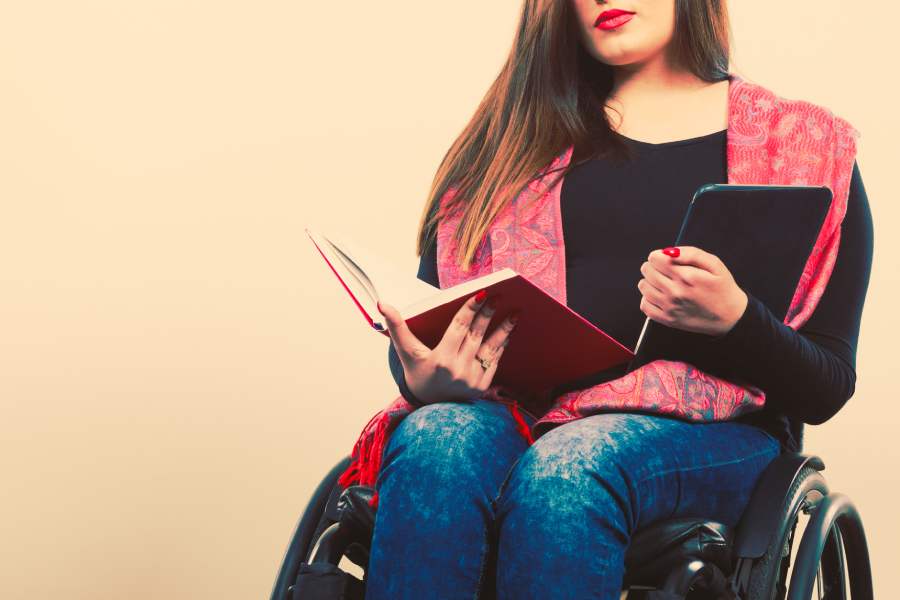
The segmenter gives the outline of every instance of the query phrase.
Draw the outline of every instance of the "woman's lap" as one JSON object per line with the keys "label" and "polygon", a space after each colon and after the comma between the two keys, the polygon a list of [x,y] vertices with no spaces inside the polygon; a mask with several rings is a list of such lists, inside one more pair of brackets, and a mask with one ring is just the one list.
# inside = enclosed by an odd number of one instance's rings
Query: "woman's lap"
{"label": "woman's lap", "polygon": [[[584,597],[588,590],[598,598],[618,598],[624,550],[634,530],[660,519],[678,516],[699,516],[734,524],[742,513],[759,472],[778,454],[778,441],[754,426],[732,422],[697,424],[661,416],[632,413],[603,413],[560,425],[527,447],[505,405],[477,398],[463,403],[442,403],[419,408],[404,419],[389,439],[377,484],[380,500],[369,568],[368,598],[416,596],[474,597],[479,587],[493,587],[495,575],[500,597]],[[451,588],[438,590],[435,581],[449,582]]]}

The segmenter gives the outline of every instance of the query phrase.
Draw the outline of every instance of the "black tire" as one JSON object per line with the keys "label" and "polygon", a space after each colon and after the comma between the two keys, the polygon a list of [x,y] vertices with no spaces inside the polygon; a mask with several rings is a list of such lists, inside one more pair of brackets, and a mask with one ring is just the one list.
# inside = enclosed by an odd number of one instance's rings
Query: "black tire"
{"label": "black tire", "polygon": [[[806,501],[814,502],[828,494],[828,487],[822,475],[813,466],[805,466],[799,472],[788,493],[779,530],[780,534],[775,536],[763,556],[756,560],[751,569],[748,590],[748,600],[783,600],[786,593],[787,573],[792,545],[800,511]],[[773,507],[773,510],[780,510],[780,507]]]}

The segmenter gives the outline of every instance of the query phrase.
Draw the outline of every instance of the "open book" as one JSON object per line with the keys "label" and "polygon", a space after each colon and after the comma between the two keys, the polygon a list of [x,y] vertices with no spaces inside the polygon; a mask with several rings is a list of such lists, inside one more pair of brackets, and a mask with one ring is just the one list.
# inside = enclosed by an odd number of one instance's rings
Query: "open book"
{"label": "open book", "polygon": [[511,334],[492,382],[520,390],[541,391],[606,370],[631,360],[634,356],[633,352],[523,276],[508,267],[441,290],[408,273],[400,272],[388,261],[333,235],[324,235],[306,228],[309,237],[371,326],[389,337],[383,317],[377,309],[376,302],[381,300],[397,308],[414,335],[430,348],[435,347],[463,303],[480,290],[485,288],[489,298],[496,298],[496,309],[484,339],[510,313],[520,310],[519,319]]}

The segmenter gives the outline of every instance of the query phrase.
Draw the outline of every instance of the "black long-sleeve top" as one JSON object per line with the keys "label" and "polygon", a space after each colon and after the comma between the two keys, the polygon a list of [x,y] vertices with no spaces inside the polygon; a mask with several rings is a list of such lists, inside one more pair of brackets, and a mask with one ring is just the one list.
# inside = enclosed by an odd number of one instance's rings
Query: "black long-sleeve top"
{"label": "black long-sleeve top", "polygon": [[[643,277],[639,270],[650,251],[670,245],[675,239],[685,211],[696,189],[703,183],[727,183],[726,130],[698,137],[657,144],[620,137],[635,150],[635,159],[623,164],[596,158],[577,165],[564,178],[561,201],[566,257],[567,305],[629,348],[635,346],[646,316],[639,308],[641,295],[636,283]],[[750,293],[747,308],[733,328],[722,337],[705,339],[703,352],[693,354],[695,366],[704,369],[704,355],[729,365],[732,373],[765,391],[765,409],[735,419],[760,426],[780,440],[783,449],[801,451],[803,424],[820,424],[835,414],[855,392],[856,347],[873,254],[873,229],[871,213],[859,169],[854,163],[847,212],[842,223],[838,256],[828,284],[810,319],[795,332]],[[389,365],[401,394],[416,406],[421,404],[406,385],[402,365],[393,345],[389,343]],[[627,364],[557,388],[555,394],[618,378],[628,370]],[[420,259],[417,278],[439,287],[435,244]],[[790,223],[785,223],[785,235],[790,235]]]}

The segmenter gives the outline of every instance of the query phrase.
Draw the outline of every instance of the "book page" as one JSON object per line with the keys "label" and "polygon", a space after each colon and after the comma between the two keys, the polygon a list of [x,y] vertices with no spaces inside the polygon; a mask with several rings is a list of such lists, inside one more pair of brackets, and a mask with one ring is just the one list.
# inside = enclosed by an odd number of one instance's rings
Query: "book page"
{"label": "book page", "polygon": [[327,239],[315,231],[305,228],[308,234],[335,270],[339,272],[338,276],[349,290],[352,295],[365,309],[370,316],[377,314],[377,308],[375,304],[374,288],[364,273],[349,259]]}
{"label": "book page", "polygon": [[431,285],[419,279],[415,273],[410,273],[399,270],[393,263],[359,245],[330,234],[325,237],[336,249],[344,262],[352,269],[362,274],[371,288],[373,297],[379,300],[383,300],[399,309],[407,305],[418,302],[438,292],[440,288]]}
{"label": "book page", "polygon": [[340,246],[336,245],[330,240],[325,238],[325,242],[329,247],[335,257],[345,268],[350,274],[365,290],[368,296],[373,300],[378,299],[376,288],[370,278],[357,262],[352,259]]}

